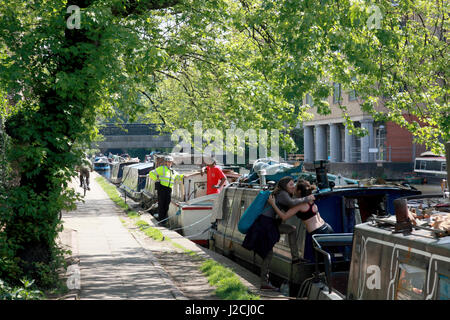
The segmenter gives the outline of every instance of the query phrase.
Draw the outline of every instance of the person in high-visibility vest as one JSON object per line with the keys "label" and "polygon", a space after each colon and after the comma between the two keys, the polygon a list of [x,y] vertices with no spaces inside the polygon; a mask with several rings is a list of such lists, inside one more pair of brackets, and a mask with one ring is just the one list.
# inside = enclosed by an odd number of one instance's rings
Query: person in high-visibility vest
{"label": "person in high-visibility vest", "polygon": [[149,176],[152,180],[156,181],[155,186],[157,191],[158,201],[158,221],[166,220],[171,198],[172,188],[175,181],[177,180],[182,181],[184,175],[178,173],[174,170],[171,167],[173,163],[173,158],[170,156],[165,156],[163,164],[155,169],[149,172]]}

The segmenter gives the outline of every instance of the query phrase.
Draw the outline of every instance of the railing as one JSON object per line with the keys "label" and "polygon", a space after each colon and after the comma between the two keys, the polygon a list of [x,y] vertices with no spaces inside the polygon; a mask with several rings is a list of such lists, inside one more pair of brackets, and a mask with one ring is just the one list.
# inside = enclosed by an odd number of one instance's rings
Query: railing
{"label": "railing", "polygon": [[[373,156],[373,160],[380,161],[392,162],[392,160],[397,161],[401,160],[406,162],[413,161],[417,155],[414,146],[408,147],[410,146],[404,147],[399,147],[385,146],[387,147],[379,148],[378,152],[368,154]],[[351,153],[352,162],[357,162],[361,161],[361,148],[358,146],[352,148]]]}
{"label": "railing", "polygon": [[328,247],[345,246],[351,246],[353,239],[353,233],[336,233],[334,234],[316,234],[312,236],[313,244],[315,251],[315,265],[316,275],[320,274],[319,273],[318,258],[318,253],[321,253],[324,257],[325,273],[327,285],[329,289],[329,293],[332,294],[332,281],[333,277],[332,268],[331,256],[329,252],[325,251],[322,246]]}
{"label": "railing", "polygon": [[113,124],[107,124],[99,129],[100,134],[105,136],[118,135],[158,135],[160,132],[156,129],[156,125],[152,124],[117,124],[119,125]]}

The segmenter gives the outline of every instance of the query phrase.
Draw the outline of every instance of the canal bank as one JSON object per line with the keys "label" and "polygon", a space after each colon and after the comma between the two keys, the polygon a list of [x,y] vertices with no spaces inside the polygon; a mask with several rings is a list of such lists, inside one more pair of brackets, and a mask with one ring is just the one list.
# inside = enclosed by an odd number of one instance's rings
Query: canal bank
{"label": "canal bank", "polygon": [[[226,258],[199,246],[175,232],[156,225],[154,218],[148,214],[142,214],[139,220],[144,220],[149,226],[157,228],[169,241],[157,241],[145,235],[129,216],[110,199],[95,180],[98,174],[93,172],[91,182],[91,189],[87,194],[84,203],[78,203],[77,210],[63,213],[64,228],[61,239],[65,247],[72,250],[72,263],[68,270],[68,285],[73,286],[69,299],[96,300],[122,299],[165,300],[212,300],[219,299],[215,293],[216,287],[209,284],[207,277],[200,269],[202,263],[209,258],[232,270],[237,276],[242,284],[247,287],[252,294],[259,295],[262,300],[287,299],[277,293],[262,292],[258,289],[259,277]],[[73,187],[77,190],[78,186],[73,183]]]}

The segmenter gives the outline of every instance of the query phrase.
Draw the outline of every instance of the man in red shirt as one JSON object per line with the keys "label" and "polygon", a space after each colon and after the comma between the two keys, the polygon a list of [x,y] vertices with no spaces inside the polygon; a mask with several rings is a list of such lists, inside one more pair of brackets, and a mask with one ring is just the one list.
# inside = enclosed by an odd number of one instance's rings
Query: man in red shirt
{"label": "man in red shirt", "polygon": [[212,194],[219,193],[221,188],[226,182],[226,177],[222,170],[221,171],[220,167],[216,166],[216,161],[214,160],[209,160],[211,161],[207,166],[202,168],[202,173],[203,173],[205,169],[207,173],[207,195]]}

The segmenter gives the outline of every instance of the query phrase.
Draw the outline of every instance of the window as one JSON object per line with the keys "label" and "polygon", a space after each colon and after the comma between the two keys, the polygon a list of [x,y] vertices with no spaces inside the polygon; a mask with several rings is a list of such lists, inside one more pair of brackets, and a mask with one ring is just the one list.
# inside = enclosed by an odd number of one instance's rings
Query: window
{"label": "window", "polygon": [[448,277],[443,275],[439,275],[439,288],[437,300],[449,300],[450,298],[450,281]]}
{"label": "window", "polygon": [[426,164],[428,163],[424,160],[423,160],[421,161],[420,162],[420,170],[426,170],[427,168]]}
{"label": "window", "polygon": [[441,162],[439,161],[429,161],[427,164],[427,169],[429,170],[436,171],[440,171],[441,169]]}
{"label": "window", "polygon": [[[350,90],[349,93],[349,101],[353,101],[358,99],[357,98],[356,90]],[[356,77],[352,77],[352,82],[355,82],[356,81]]]}
{"label": "window", "polygon": [[341,93],[341,84],[339,83],[335,83],[334,81],[333,86],[333,103],[337,103],[342,100]]}
{"label": "window", "polygon": [[311,95],[308,93],[306,96],[306,104],[310,106],[310,107],[314,106],[314,103]]}
{"label": "window", "polygon": [[331,147],[330,143],[331,139],[330,132],[330,127],[328,124],[326,127],[326,132],[327,148],[327,160],[331,161]]}
{"label": "window", "polygon": [[385,147],[386,133],[385,129],[383,125],[381,125],[376,128],[375,137],[375,147],[378,148],[378,152],[376,154],[376,160],[386,160],[386,149]]}
{"label": "window", "polygon": [[407,264],[401,263],[399,267],[400,274],[399,275],[397,286],[396,300],[416,300],[424,298],[424,290],[426,275],[426,270]]}
{"label": "window", "polygon": [[357,100],[356,91],[357,90],[351,90],[349,93],[349,101],[352,101]]}
{"label": "window", "polygon": [[229,216],[227,215],[231,215],[233,202],[232,197],[226,197],[226,200],[224,201],[223,210],[223,218],[225,219]]}
{"label": "window", "polygon": [[352,136],[353,142],[353,148],[351,156],[353,160],[354,161],[356,162],[361,160],[361,138],[357,136]]}

